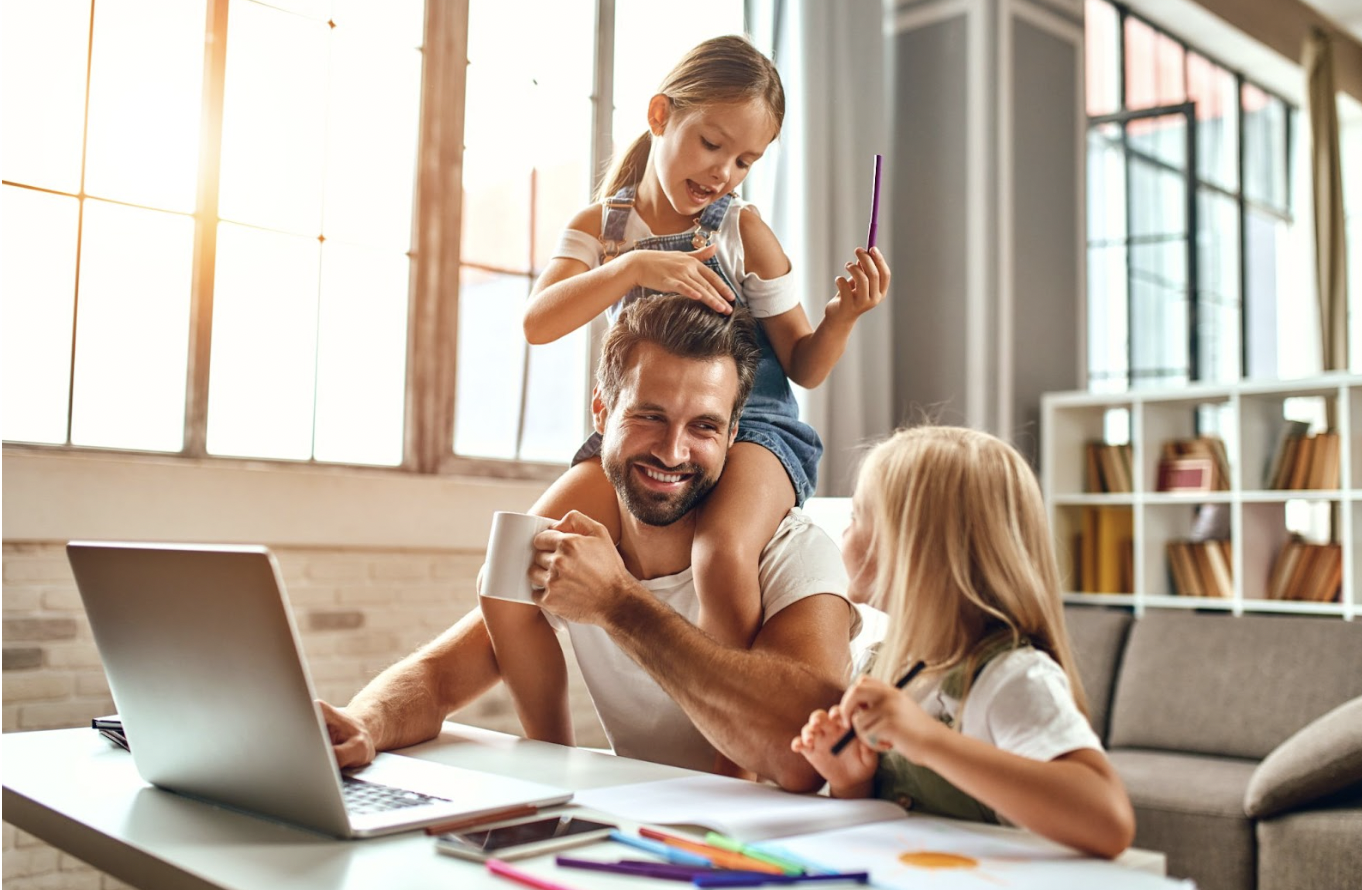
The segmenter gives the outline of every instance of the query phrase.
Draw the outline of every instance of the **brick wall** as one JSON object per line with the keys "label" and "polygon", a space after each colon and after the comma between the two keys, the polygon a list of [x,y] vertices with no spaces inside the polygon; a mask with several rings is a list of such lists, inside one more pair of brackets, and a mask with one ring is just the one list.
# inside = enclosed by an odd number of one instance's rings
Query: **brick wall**
{"label": "brick wall", "polygon": [[[276,549],[318,696],[335,703],[345,703],[372,676],[445,628],[474,605],[473,581],[482,558],[481,552],[425,550]],[[4,543],[3,554],[3,728],[5,732],[88,726],[90,718],[115,710],[61,543]],[[6,823],[3,836],[3,882],[5,890],[101,890],[126,886]],[[520,728],[504,689],[499,688],[453,716],[461,722],[518,734]],[[605,740],[572,659],[571,698],[579,745],[605,746]]]}

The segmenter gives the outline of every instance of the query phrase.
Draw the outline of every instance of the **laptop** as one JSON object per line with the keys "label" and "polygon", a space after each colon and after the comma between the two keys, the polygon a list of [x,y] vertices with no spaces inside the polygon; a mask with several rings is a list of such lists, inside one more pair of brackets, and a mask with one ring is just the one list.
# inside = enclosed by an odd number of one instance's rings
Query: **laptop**
{"label": "laptop", "polygon": [[363,769],[339,771],[315,695],[277,563],[266,547],[72,541],[67,552],[138,773],[149,783],[172,792],[344,838],[375,836],[495,812],[520,805],[551,806],[568,802],[571,791],[538,783],[386,753]]}

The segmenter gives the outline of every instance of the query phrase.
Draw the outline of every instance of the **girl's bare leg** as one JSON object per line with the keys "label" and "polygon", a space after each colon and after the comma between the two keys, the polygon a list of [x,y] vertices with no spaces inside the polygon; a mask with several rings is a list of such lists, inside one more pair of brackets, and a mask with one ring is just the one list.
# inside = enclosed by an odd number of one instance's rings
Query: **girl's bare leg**
{"label": "girl's bare leg", "polygon": [[[480,604],[502,677],[505,681],[527,738],[569,745],[576,743],[568,704],[566,663],[556,635],[537,605],[484,598]],[[606,525],[615,539],[619,537],[620,522],[616,495],[596,458],[578,464],[554,482],[529,511],[534,514],[558,520],[573,508]]]}
{"label": "girl's bare leg", "polygon": [[[704,503],[698,518],[692,559],[699,605],[699,628],[727,646],[749,648],[763,621],[759,575],[760,555],[795,502],[794,488],[782,464],[771,452],[756,443],[740,442],[731,448],[721,479]],[[720,754],[716,764],[716,773],[751,777]]]}

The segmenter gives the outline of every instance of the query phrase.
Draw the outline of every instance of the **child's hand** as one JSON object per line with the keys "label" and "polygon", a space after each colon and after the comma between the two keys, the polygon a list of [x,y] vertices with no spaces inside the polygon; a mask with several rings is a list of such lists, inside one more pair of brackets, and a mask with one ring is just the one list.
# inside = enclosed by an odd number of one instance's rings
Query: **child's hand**
{"label": "child's hand", "polygon": [[911,761],[920,763],[925,747],[934,736],[943,729],[943,725],[929,715],[906,693],[882,681],[862,676],[844,695],[840,707],[843,714],[848,716],[858,735],[870,748],[882,752],[893,750]]}
{"label": "child's hand", "polygon": [[831,748],[849,728],[839,706],[834,706],[829,713],[819,709],[813,712],[799,735],[792,740],[790,749],[801,754],[830,784],[834,797],[868,796],[868,789],[862,794],[848,793],[853,787],[871,782],[878,763],[878,755],[859,739],[855,737],[840,754],[832,755]]}
{"label": "child's hand", "polygon": [[620,258],[630,264],[634,285],[662,293],[678,293],[704,303],[717,312],[729,315],[734,295],[719,275],[703,263],[714,256],[718,246],[713,244],[701,250],[691,252],[663,250],[633,250]]}
{"label": "child's hand", "polygon": [[868,251],[862,248],[856,248],[856,261],[846,263],[847,277],[839,277],[835,280],[837,295],[825,306],[824,317],[850,325],[863,314],[881,303],[887,294],[891,273],[886,261],[878,248]]}

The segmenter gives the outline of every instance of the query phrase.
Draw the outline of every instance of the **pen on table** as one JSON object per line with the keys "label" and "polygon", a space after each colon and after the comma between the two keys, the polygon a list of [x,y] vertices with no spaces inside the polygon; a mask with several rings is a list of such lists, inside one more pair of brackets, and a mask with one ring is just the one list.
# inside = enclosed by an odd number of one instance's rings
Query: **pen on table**
{"label": "pen on table", "polygon": [[554,863],[561,867],[678,881],[690,883],[696,875],[724,875],[736,877],[765,877],[764,873],[745,871],[717,870],[695,866],[686,866],[636,860],[623,860],[616,862],[580,859],[564,856],[557,856]]}
{"label": "pen on table", "polygon": [[839,869],[807,859],[792,852],[784,846],[769,842],[762,842],[747,845],[754,849],[779,858],[783,861],[799,866],[807,873],[813,874],[822,873],[837,873]]}
{"label": "pen on table", "polygon": [[526,804],[507,808],[479,815],[432,825],[425,828],[425,834],[434,835],[460,830],[507,819],[523,816],[536,815],[538,811],[538,806]]}
{"label": "pen on table", "polygon": [[[894,684],[897,689],[902,689],[926,667],[925,662],[920,661],[915,664]],[[840,754],[856,735],[855,730],[852,726],[845,733],[833,746],[830,752],[834,755]],[[846,715],[849,722],[851,715]]]}
{"label": "pen on table", "polygon": [[691,880],[694,886],[700,888],[717,888],[752,887],[775,884],[784,885],[825,882],[853,882],[863,884],[869,883],[869,871],[860,871],[813,875],[777,875],[731,876],[719,874],[709,875],[697,875]]}
{"label": "pen on table", "polygon": [[644,836],[700,855],[708,859],[716,866],[726,868],[776,874],[784,874],[784,868],[740,853],[719,848],[700,841],[669,834],[642,826],[638,831]]}
{"label": "pen on table", "polygon": [[609,836],[611,840],[660,856],[672,864],[696,866],[708,868],[713,864],[708,857],[667,845],[659,840],[633,837],[617,830],[612,830]]}
{"label": "pen on table", "polygon": [[874,157],[872,206],[867,241],[867,252],[876,246],[882,162],[882,154],[876,153]]}
{"label": "pen on table", "polygon": [[486,868],[489,872],[540,890],[572,890],[574,889],[515,868],[500,860],[493,858],[485,861]]}
{"label": "pen on table", "polygon": [[711,831],[705,835],[705,842],[715,847],[744,855],[780,868],[785,874],[796,875],[805,872],[803,866],[781,858],[777,856],[716,832]]}

